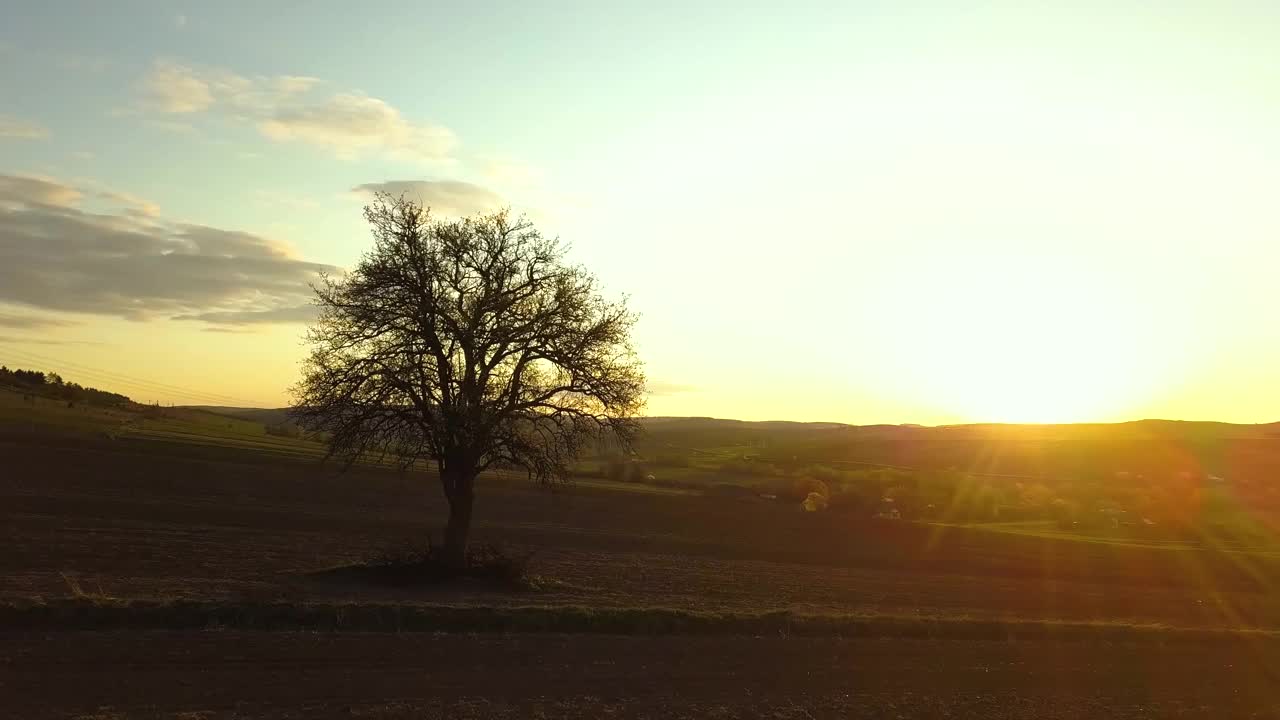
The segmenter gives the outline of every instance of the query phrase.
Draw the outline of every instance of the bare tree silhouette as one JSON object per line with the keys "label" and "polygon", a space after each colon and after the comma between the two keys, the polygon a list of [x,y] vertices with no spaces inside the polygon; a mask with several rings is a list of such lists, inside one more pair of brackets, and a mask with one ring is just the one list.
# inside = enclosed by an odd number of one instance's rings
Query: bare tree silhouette
{"label": "bare tree silhouette", "polygon": [[606,435],[628,446],[638,428],[635,418],[642,404],[644,377],[629,337],[635,318],[623,301],[603,299],[594,276],[581,267],[566,264],[562,244],[505,211],[454,221],[437,220],[419,203],[382,194],[364,210],[375,244],[352,272],[340,278],[325,277],[315,289],[320,315],[306,336],[311,350],[294,393],[293,416],[306,428],[327,433],[330,454],[351,463],[370,457],[392,458],[406,469],[421,460],[434,460],[450,510],[444,537],[444,560],[459,567],[465,563],[477,475],[491,468],[519,468],[543,483],[565,478],[570,462],[587,442]]}

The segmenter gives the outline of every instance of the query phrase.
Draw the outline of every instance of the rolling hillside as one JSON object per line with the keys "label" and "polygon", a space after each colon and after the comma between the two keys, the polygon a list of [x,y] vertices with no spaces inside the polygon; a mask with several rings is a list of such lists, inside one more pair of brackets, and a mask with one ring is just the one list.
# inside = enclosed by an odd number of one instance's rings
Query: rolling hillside
{"label": "rolling hillside", "polygon": [[[929,427],[909,425],[847,425],[838,423],[769,421],[755,422],[699,417],[653,417],[643,419],[644,432],[634,448],[637,458],[655,466],[716,468],[727,462],[763,464],[792,471],[815,465],[849,469],[885,467],[918,470],[956,470],[972,474],[1036,479],[1113,477],[1184,474],[1266,480],[1280,477],[1280,424],[1245,425],[1211,422],[1148,420],[1111,424],[1013,425],[981,424]],[[192,408],[272,426],[288,423],[287,409],[208,407]]]}

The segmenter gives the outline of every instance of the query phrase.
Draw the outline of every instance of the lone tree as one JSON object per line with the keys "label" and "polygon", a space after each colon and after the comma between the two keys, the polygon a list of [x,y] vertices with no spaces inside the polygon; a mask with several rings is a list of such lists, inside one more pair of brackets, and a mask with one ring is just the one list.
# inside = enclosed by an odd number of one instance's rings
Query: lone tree
{"label": "lone tree", "polygon": [[454,221],[435,219],[426,207],[406,198],[381,194],[364,210],[375,244],[349,275],[324,279],[314,289],[320,314],[306,336],[311,350],[294,393],[293,415],[304,427],[328,434],[329,454],[350,464],[368,458],[394,459],[403,469],[422,461],[434,461],[449,508],[442,560],[453,567],[465,566],[477,475],[492,468],[524,469],[534,479],[548,483],[566,477],[568,465],[585,444],[607,436],[627,446],[635,434],[645,379],[629,338],[635,318],[623,302],[603,299],[592,274],[566,262],[561,244],[505,211]]}

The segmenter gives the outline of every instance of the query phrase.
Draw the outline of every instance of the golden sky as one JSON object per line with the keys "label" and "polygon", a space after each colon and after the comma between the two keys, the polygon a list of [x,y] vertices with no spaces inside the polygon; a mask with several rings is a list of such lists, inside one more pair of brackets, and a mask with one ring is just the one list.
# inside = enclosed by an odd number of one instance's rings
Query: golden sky
{"label": "golden sky", "polygon": [[69,378],[150,402],[283,406],[303,351],[307,282],[319,269],[348,267],[369,244],[359,207],[373,189],[408,190],[448,215],[511,204],[572,245],[572,254],[643,316],[635,338],[651,379],[650,414],[855,422],[1080,421],[1156,417],[1253,422],[1280,421],[1280,337],[1273,318],[1280,256],[1280,5],[1226,1],[1209,3],[795,3],[759,10],[714,3],[602,3],[377,13],[357,29],[337,6],[302,17],[253,3],[124,8],[69,29],[55,10],[31,7],[0,36],[0,363],[57,370]]}

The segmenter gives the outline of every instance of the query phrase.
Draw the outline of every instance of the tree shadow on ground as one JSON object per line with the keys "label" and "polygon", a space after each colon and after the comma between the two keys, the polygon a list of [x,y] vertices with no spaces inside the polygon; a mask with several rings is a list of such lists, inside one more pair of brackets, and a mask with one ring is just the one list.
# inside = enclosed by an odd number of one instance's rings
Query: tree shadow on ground
{"label": "tree shadow on ground", "polygon": [[539,578],[529,572],[533,553],[515,553],[493,545],[483,544],[469,547],[462,565],[448,562],[438,546],[428,543],[425,548],[419,545],[403,545],[381,551],[361,562],[319,570],[307,574],[307,578],[321,582],[403,589],[425,588],[486,590],[496,592],[527,592],[539,589]]}

